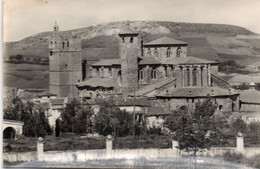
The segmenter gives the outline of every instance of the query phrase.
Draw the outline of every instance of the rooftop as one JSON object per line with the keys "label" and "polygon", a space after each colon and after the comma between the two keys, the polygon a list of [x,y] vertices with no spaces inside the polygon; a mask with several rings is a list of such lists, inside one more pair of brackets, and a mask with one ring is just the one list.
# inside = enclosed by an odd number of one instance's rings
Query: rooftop
{"label": "rooftop", "polygon": [[219,62],[204,59],[192,57],[193,56],[189,56],[187,57],[178,57],[170,59],[164,62],[164,64],[172,65],[185,64],[210,64],[208,63],[212,64],[217,63]]}
{"label": "rooftop", "polygon": [[144,44],[144,46],[148,46],[159,45],[177,45],[175,44],[182,45],[187,45],[187,43],[179,40],[173,39],[165,36],[161,38],[160,38]]}
{"label": "rooftop", "polygon": [[62,105],[64,105],[64,100],[66,99],[62,98],[54,98],[56,99],[51,99],[51,102],[53,106]]}
{"label": "rooftop", "polygon": [[108,66],[117,65],[121,65],[121,59],[103,59],[101,60],[96,62],[91,65],[92,66]]}
{"label": "rooftop", "polygon": [[105,88],[114,87],[115,85],[115,83],[113,79],[111,78],[100,78],[96,77],[98,78],[91,78],[86,80],[82,82],[77,83],[76,85],[79,87],[89,86],[90,87],[107,87]]}
{"label": "rooftop", "polygon": [[173,88],[173,87],[156,94],[156,96],[161,97],[177,97],[175,98],[184,97],[205,97],[208,95],[215,97],[213,96],[227,96],[234,95],[238,94],[238,93],[230,91],[231,90],[224,89],[217,87],[195,87],[177,88]]}
{"label": "rooftop", "polygon": [[255,103],[259,104],[260,102],[260,91],[254,90],[252,90],[248,89],[250,90],[245,90],[240,92],[240,98],[241,102],[250,103]]}
{"label": "rooftop", "polygon": [[146,96],[144,95],[148,96],[147,94],[151,93],[151,92],[155,91],[160,88],[174,81],[175,80],[177,79],[172,77],[171,78],[167,78],[161,79],[158,81],[149,85],[145,86],[141,88],[136,91],[134,92],[136,93],[131,93],[130,96],[133,96],[135,94],[137,96]]}
{"label": "rooftop", "polygon": [[152,57],[138,57],[142,60],[137,64],[141,65],[154,64],[161,64],[159,61]]}

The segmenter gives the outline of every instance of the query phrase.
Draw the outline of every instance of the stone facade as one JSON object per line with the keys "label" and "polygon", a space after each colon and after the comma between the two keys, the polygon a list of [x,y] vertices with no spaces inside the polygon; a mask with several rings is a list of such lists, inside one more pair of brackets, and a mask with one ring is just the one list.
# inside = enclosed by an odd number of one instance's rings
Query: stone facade
{"label": "stone facade", "polygon": [[81,52],[82,54],[81,47],[81,38],[74,36],[63,36],[58,30],[57,24],[54,27],[54,31],[49,41],[49,68],[50,72],[49,88],[50,92],[57,95],[59,97],[76,97],[78,94],[77,89],[74,84],[82,81],[82,63]]}

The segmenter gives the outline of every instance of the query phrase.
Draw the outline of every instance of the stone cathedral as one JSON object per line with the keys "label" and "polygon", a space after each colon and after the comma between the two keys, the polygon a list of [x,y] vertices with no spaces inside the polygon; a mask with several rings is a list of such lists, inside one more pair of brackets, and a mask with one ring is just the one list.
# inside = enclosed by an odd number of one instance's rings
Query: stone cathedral
{"label": "stone cathedral", "polygon": [[229,88],[229,84],[224,80],[218,77],[218,62],[193,57],[187,55],[187,51],[188,43],[167,37],[162,37],[153,41],[144,43],[138,32],[132,30],[128,23],[123,30],[118,33],[119,47],[119,59],[105,59],[97,61],[89,65],[85,64],[87,61],[82,61],[81,54],[81,38],[74,36],[62,36],[59,32],[58,24],[55,24],[53,34],[50,39],[49,45],[50,51],[49,58],[50,56],[50,92],[55,94],[59,97],[79,97],[87,100],[89,99],[115,97],[121,98],[134,97],[146,98],[150,100],[157,100],[168,106],[171,110],[181,105],[188,105],[191,109],[198,100],[204,99],[210,95],[220,110],[231,111],[235,111],[239,109],[239,93],[232,92]]}

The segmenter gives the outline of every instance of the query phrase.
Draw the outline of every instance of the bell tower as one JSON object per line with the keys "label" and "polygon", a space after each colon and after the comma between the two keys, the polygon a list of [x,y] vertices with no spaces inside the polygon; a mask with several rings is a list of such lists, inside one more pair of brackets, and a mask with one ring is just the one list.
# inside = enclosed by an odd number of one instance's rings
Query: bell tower
{"label": "bell tower", "polygon": [[138,89],[138,56],[140,48],[140,46],[138,37],[138,33],[130,29],[129,20],[127,23],[127,27],[119,33],[120,40],[119,41],[119,55],[121,59],[121,63],[122,81],[122,97],[126,97],[131,93]]}
{"label": "bell tower", "polygon": [[53,33],[49,39],[49,91],[54,94],[55,94],[59,97],[68,97],[72,98],[78,96],[78,92],[75,83],[82,82],[82,65],[81,52],[82,54],[81,45],[81,38],[74,35],[66,35],[59,31],[59,27],[55,21]]}

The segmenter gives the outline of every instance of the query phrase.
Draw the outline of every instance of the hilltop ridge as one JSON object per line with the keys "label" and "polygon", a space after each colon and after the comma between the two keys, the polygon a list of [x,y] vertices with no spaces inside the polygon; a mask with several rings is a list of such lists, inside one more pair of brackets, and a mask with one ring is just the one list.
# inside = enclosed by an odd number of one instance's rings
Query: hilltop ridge
{"label": "hilltop ridge", "polygon": [[[236,35],[251,36],[258,36],[249,30],[238,26],[219,24],[212,24],[190,23],[177,22],[155,21],[131,21],[130,24],[132,29],[140,32],[144,38],[145,41],[149,41],[162,36],[166,36],[188,42],[190,49],[188,54],[203,58],[210,57],[207,59],[221,60],[217,55],[218,52],[215,48],[215,42],[210,39],[216,38],[225,41],[225,37],[229,38],[229,43],[233,43],[234,40],[233,48],[237,47]],[[60,31],[64,34],[71,34],[76,35],[82,39],[83,57],[88,58],[118,58],[118,48],[117,35],[126,25],[125,21],[120,22],[110,22],[82,28],[72,30]],[[44,32],[33,35],[16,42],[9,42],[5,43],[5,57],[9,57],[11,55],[21,54],[30,57],[40,57],[38,58],[48,57],[48,38],[52,32]],[[238,51],[239,54],[254,55],[259,54],[260,45],[256,46],[253,44],[244,44],[243,42],[238,44],[238,48],[244,47],[249,48],[244,52]],[[229,50],[225,51],[228,46],[223,46],[224,50],[220,49],[220,52],[224,51],[225,54],[237,54]],[[204,53],[193,49],[193,46],[205,48]]]}

